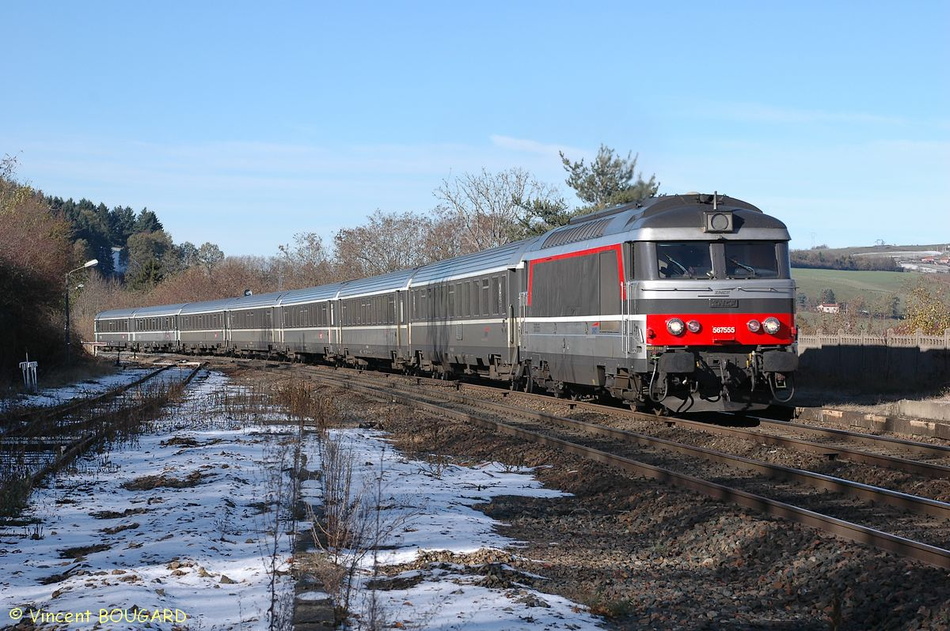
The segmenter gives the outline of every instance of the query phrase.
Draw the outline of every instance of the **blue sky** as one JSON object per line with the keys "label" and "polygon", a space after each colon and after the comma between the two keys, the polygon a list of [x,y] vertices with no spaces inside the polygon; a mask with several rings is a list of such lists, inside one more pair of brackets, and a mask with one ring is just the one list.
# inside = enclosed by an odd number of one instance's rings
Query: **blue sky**
{"label": "blue sky", "polygon": [[796,247],[949,242],[950,229],[950,4],[947,0],[746,2],[575,2],[518,0],[469,2],[171,2],[6,0],[0,7],[4,50],[0,58],[0,153],[17,157],[19,178],[50,195],[154,210],[176,242],[216,243],[229,255],[274,255],[299,232],[318,232],[328,244],[337,230],[361,224],[374,210],[428,212],[438,203],[432,192],[447,178],[519,167],[562,189],[574,203],[558,154],[590,159],[601,144],[639,155],[638,168],[659,180],[661,193],[717,190],[753,203],[787,222]]}

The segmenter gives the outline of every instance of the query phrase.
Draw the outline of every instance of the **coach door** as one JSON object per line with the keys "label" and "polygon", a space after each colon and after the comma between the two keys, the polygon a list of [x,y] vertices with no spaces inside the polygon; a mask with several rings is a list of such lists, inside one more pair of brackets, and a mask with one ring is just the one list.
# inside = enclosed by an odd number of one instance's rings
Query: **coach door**
{"label": "coach door", "polygon": [[267,345],[268,347],[272,346],[274,339],[274,315],[272,306],[263,310],[261,327],[262,343]]}
{"label": "coach door", "polygon": [[342,330],[341,332],[340,321],[339,304],[337,300],[333,300],[329,302],[329,321],[328,337],[331,348],[335,349],[336,345],[341,344]]}
{"label": "coach door", "polygon": [[505,310],[505,328],[508,351],[508,363],[513,364],[520,362],[519,348],[520,344],[520,324],[522,307],[520,303],[520,276],[517,269],[511,268],[505,275],[506,282],[503,292],[503,306]]}
{"label": "coach door", "polygon": [[396,340],[397,356],[403,358],[408,357],[408,348],[410,344],[407,311],[406,291],[396,291],[395,313],[396,327]]}

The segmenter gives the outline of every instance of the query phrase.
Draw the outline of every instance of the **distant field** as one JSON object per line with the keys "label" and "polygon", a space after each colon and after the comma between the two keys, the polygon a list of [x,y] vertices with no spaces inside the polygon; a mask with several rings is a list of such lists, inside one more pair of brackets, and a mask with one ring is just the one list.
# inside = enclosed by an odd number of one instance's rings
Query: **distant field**
{"label": "distant field", "polygon": [[897,295],[902,301],[909,288],[921,275],[912,272],[852,271],[793,268],[792,275],[798,286],[798,291],[817,301],[824,289],[832,289],[838,302],[847,302],[862,295],[868,302],[882,296]]}

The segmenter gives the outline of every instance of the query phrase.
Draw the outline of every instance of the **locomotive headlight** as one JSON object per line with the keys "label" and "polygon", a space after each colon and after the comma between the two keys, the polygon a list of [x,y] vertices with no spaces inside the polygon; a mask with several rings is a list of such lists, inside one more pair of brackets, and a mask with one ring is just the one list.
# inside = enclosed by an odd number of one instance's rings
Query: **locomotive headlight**
{"label": "locomotive headlight", "polygon": [[690,320],[686,325],[688,330],[692,333],[699,333],[702,327],[700,322],[696,320]]}
{"label": "locomotive headlight", "polygon": [[681,319],[677,318],[672,318],[666,321],[666,325],[668,332],[675,336],[679,336],[683,335],[685,331],[685,327],[684,323]]}
{"label": "locomotive headlight", "polygon": [[761,325],[759,321],[755,319],[750,319],[747,323],[748,330],[752,332],[756,333],[760,331]]}
{"label": "locomotive headlight", "polygon": [[773,335],[777,333],[781,327],[781,323],[777,318],[773,317],[767,317],[763,322],[763,327],[766,333]]}

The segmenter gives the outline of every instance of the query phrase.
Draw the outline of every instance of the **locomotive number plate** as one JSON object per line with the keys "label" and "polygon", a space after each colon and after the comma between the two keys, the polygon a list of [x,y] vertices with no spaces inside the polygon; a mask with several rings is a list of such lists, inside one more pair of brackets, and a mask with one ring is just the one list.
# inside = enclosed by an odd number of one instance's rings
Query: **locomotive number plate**
{"label": "locomotive number plate", "polygon": [[710,308],[738,308],[738,299],[710,299],[709,304]]}

